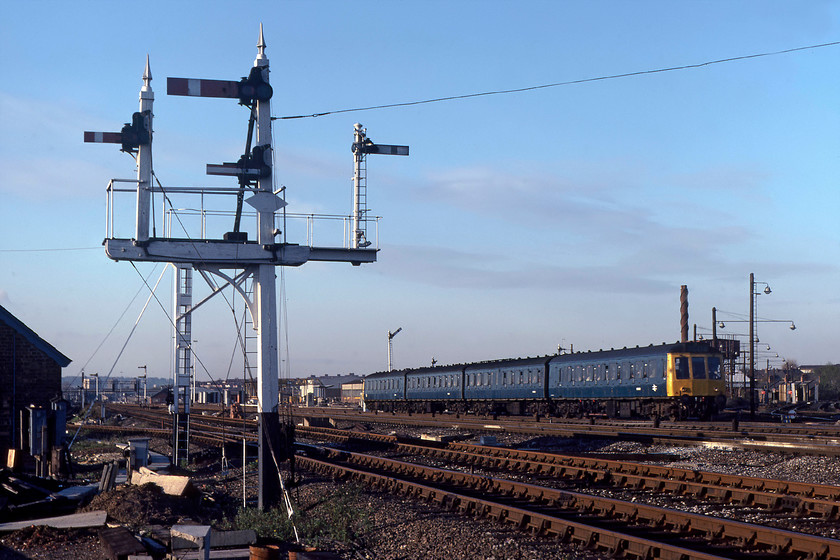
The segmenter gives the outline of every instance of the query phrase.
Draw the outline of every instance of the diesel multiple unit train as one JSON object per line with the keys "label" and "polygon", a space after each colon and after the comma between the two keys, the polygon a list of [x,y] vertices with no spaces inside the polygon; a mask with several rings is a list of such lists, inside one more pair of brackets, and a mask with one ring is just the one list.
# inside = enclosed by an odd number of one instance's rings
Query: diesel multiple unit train
{"label": "diesel multiple unit train", "polygon": [[535,358],[523,358],[375,373],[367,376],[363,385],[366,409],[399,412],[449,412],[577,417],[590,414],[602,414],[612,417],[637,417],[709,418],[725,406],[725,384],[721,371],[722,356],[704,342],[688,342],[615,350],[564,354]]}

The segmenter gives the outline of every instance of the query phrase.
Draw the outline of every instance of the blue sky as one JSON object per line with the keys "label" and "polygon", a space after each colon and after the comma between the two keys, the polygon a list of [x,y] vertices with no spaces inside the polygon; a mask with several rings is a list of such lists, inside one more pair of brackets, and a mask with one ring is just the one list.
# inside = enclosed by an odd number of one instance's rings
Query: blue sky
{"label": "blue sky", "polygon": [[[690,322],[707,334],[714,305],[730,320],[747,317],[750,271],[774,291],[757,299],[759,317],[796,321],[797,331],[781,323],[761,323],[759,364],[776,355],[803,363],[837,362],[840,270],[840,73],[840,45],[692,69],[414,106],[275,122],[276,180],[287,187],[289,212],[350,213],[353,123],[362,122],[375,142],[411,145],[411,156],[368,158],[368,203],[381,220],[379,263],[358,267],[337,263],[313,263],[284,271],[285,327],[281,334],[283,369],[292,375],[379,371],[387,366],[387,332],[403,326],[394,342],[395,367],[550,354],[561,344],[583,350],[673,341],[679,338],[679,286],[689,285]],[[840,4],[773,2],[250,2],[247,9],[227,2],[149,2],[142,4],[103,2],[17,2],[4,5],[0,34],[0,303],[74,360],[66,372],[95,371],[137,375],[137,365],[148,364],[150,376],[170,373],[170,321],[153,299],[119,361],[114,362],[148,294],[138,272],[156,282],[160,266],[109,261],[100,246],[105,233],[105,187],[109,179],[133,177],[133,161],[114,146],[82,144],[83,130],[117,131],[136,109],[145,55],[150,56],[155,94],[155,172],[165,185],[231,185],[226,179],[204,176],[204,164],[236,160],[243,149],[248,114],[233,101],[166,96],[166,76],[239,80],[252,66],[259,23],[264,23],[273,89],[272,113],[279,117],[517,88],[671,67],[840,41]],[[193,326],[196,352],[213,377],[240,376],[230,309],[221,299],[197,311]],[[158,294],[163,306],[170,307],[171,277],[165,276]],[[341,244],[329,229],[317,229],[316,244]],[[727,322],[726,332],[746,333],[746,324]],[[132,229],[133,217],[126,211],[118,227]],[[196,282],[199,298],[208,290]]]}

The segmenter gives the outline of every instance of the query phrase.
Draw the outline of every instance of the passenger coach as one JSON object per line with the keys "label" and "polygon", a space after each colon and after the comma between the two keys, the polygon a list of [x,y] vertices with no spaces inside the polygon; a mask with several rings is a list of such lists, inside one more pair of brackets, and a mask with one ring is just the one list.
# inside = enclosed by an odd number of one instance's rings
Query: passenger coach
{"label": "passenger coach", "polygon": [[377,373],[368,376],[365,381],[365,402],[368,409],[409,412],[475,412],[493,414],[572,416],[599,414],[615,417],[710,417],[725,406],[725,386],[721,371],[721,356],[706,343],[690,342],[627,349],[557,355],[538,358],[525,358]]}

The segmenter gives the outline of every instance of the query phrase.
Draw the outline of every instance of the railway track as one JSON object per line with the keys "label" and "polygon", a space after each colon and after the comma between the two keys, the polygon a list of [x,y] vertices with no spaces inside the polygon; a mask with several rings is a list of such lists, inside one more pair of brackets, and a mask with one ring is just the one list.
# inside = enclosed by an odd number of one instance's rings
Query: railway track
{"label": "railway track", "polygon": [[787,512],[829,519],[840,519],[840,487],[835,486],[734,475],[623,461],[458,443],[449,443],[445,448],[404,442],[395,436],[356,433],[320,428],[300,428],[299,432],[302,436],[348,443],[354,438],[388,444],[394,452],[412,456],[422,456],[454,464],[547,479],[563,480],[577,485],[621,488],[639,491],[666,493],[673,495]]}
{"label": "railway track", "polygon": [[747,558],[840,559],[840,541],[787,530],[563,490],[522,482],[431,467],[364,454],[321,448],[319,459],[303,457],[297,460],[300,467],[340,479],[350,479],[393,492],[433,501],[446,508],[470,514],[484,515],[539,534],[577,543],[609,554],[640,558],[695,559]]}
{"label": "railway track", "polygon": [[[322,441],[326,440],[348,444],[354,441],[384,443],[394,452],[412,456],[421,456],[473,468],[480,468],[548,479],[562,480],[574,484],[618,488],[661,493],[728,504],[763,508],[767,510],[832,519],[840,518],[840,487],[835,486],[710,472],[633,462],[460,443],[450,443],[445,446],[422,445],[417,439],[387,435],[322,428],[297,427],[298,435]],[[193,421],[194,437],[211,444],[219,444],[223,441],[238,442],[244,438],[254,442],[256,422],[213,417],[197,417]],[[152,411],[136,411],[136,417],[158,422],[159,416]]]}
{"label": "railway track", "polygon": [[[450,509],[491,517],[537,533],[599,549],[604,554],[644,558],[762,558],[821,559],[840,558],[840,541],[828,537],[641,503],[638,498],[622,499],[593,495],[592,491],[646,493],[650,495],[670,494],[674,500],[692,500],[705,503],[710,511],[722,506],[761,509],[769,516],[793,519],[809,518],[837,526],[840,487],[733,475],[641,463],[458,443],[428,444],[412,438],[324,428],[297,427],[299,436],[319,441],[332,441],[347,445],[376,446],[389,453],[456,466],[454,470],[378,456],[323,449],[317,452],[319,458],[298,457],[299,467],[341,479],[354,479],[383,489],[436,502]],[[253,438],[256,422],[196,415],[191,422],[196,432],[231,441]],[[133,408],[120,411],[154,422],[161,422],[160,412]],[[554,487],[560,481],[576,490]],[[589,495],[576,491],[580,487],[589,488]]]}
{"label": "railway track", "polygon": [[664,422],[657,428],[653,422],[634,421],[624,422],[609,420],[572,421],[551,419],[539,421],[507,418],[485,419],[472,416],[440,415],[419,415],[375,414],[339,408],[298,408],[296,416],[337,419],[358,422],[452,428],[493,433],[516,433],[555,437],[620,439],[651,444],[703,445],[711,443],[740,449],[823,456],[840,456],[840,426],[780,424],[739,423],[739,429],[734,430],[732,424],[706,423],[697,426]]}

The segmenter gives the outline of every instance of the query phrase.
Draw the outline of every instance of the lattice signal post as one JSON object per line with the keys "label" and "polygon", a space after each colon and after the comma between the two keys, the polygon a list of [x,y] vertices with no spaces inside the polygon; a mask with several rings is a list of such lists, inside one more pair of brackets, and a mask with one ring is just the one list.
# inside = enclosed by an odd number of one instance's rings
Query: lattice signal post
{"label": "lattice signal post", "polygon": [[[153,127],[151,74],[147,57],[140,97],[140,109],[120,133],[85,132],[85,141],[122,144],[122,150],[136,155],[137,171],[136,189],[136,224],[134,237],[130,239],[116,237],[110,228],[104,244],[107,256],[113,260],[146,261],[172,263],[178,271],[176,282],[175,354],[176,362],[173,397],[173,462],[178,464],[186,460],[189,418],[189,353],[179,355],[179,346],[190,348],[190,314],[229,284],[242,296],[249,310],[257,334],[259,445],[259,508],[266,508],[279,502],[280,480],[276,463],[291,457],[292,423],[280,425],[278,413],[278,330],[275,266],[299,266],[308,261],[348,262],[356,265],[375,262],[378,249],[372,248],[358,235],[366,210],[359,207],[359,197],[355,196],[352,240],[349,247],[317,247],[276,241],[280,231],[275,228],[275,212],[287,205],[274,191],[270,101],[273,92],[269,82],[269,63],[261,24],[257,56],[247,78],[237,81],[167,78],[167,94],[235,99],[250,110],[245,154],[235,163],[209,164],[207,174],[236,177],[240,185],[235,188],[168,188],[154,187],[151,154]],[[180,193],[236,194],[237,202],[233,231],[225,233],[221,239],[190,239],[150,236],[150,206],[152,193]],[[191,297],[191,269],[197,270],[210,284],[210,274],[223,283],[203,300],[193,305]],[[382,150],[359,134],[359,124],[354,145],[357,161],[367,153],[391,153],[407,155],[408,147],[382,146]],[[250,242],[240,228],[243,200],[255,209],[257,239]],[[111,199],[117,180],[112,180],[109,186],[109,221],[113,220],[111,213]],[[249,298],[244,287],[247,279],[253,280],[254,296]]]}

